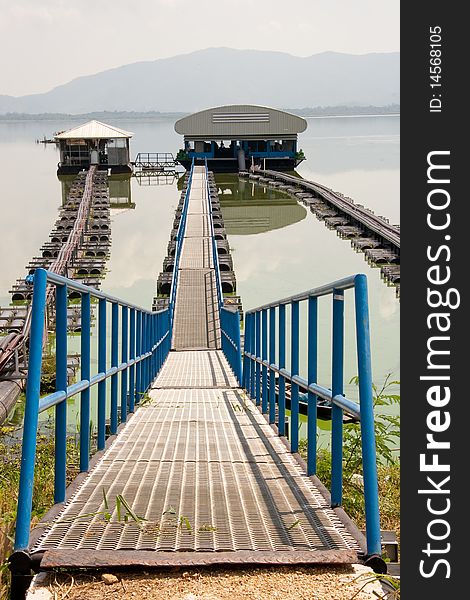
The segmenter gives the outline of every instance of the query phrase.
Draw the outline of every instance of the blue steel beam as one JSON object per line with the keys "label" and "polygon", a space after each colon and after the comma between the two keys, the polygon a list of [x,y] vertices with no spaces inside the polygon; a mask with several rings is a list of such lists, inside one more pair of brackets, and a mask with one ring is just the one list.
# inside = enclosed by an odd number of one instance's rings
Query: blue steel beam
{"label": "blue steel beam", "polygon": [[23,432],[22,454],[20,476],[16,527],[14,547],[15,551],[27,549],[29,541],[29,533],[30,529],[35,465],[39,399],[42,361],[42,348],[45,319],[47,274],[43,269],[35,270],[32,309],[29,362]]}
{"label": "blue steel beam", "polygon": [[[308,303],[308,383],[317,383],[318,341],[318,302],[316,297],[309,297]],[[315,475],[317,468],[317,396],[309,390],[308,395],[307,432],[307,475]]]}
{"label": "blue steel beam", "polygon": [[[89,467],[90,439],[90,388],[98,383],[98,448],[103,447],[106,435],[106,379],[116,377],[120,371],[123,377],[138,364],[152,361],[152,353],[158,353],[163,346],[162,363],[169,350],[169,326],[168,311],[162,311],[155,315],[89,287],[38,268],[32,278],[34,283],[28,373],[23,435],[22,458],[18,499],[17,523],[15,537],[15,551],[28,548],[31,516],[39,411],[56,406],[54,485],[55,502],[62,502],[65,498],[66,474],[66,399],[80,392],[80,471],[87,471]],[[128,360],[126,352],[127,317],[123,316],[122,347],[122,363],[117,362],[117,344],[119,329],[116,310],[113,306],[112,339],[112,366],[106,369],[106,301],[111,301],[122,308],[124,316],[130,308],[135,320],[135,310],[148,315],[145,351],[136,356],[135,347],[131,345],[132,358]],[[40,385],[44,332],[47,282],[56,284],[56,391],[40,399]],[[80,381],[67,386],[67,293],[72,289],[81,293],[81,364]],[[92,377],[90,372],[91,296],[98,297],[98,373]],[[159,316],[164,324],[161,337],[156,344],[151,344],[150,317]],[[112,421],[115,417],[114,407]]]}
{"label": "blue steel beam", "polygon": [[[343,395],[344,331],[344,294],[342,290],[333,290],[333,319],[332,342],[332,393],[333,397]],[[337,405],[333,403],[332,410],[331,483],[331,504],[333,508],[342,504],[343,452],[343,410]]]}
{"label": "blue steel beam", "polygon": [[[342,499],[342,469],[343,411],[360,421],[366,517],[367,556],[381,555],[380,528],[371,366],[369,320],[366,275],[359,274],[258,307],[247,312],[245,316],[246,328],[252,323],[253,341],[247,333],[247,342],[243,355],[245,368],[249,370],[255,382],[245,377],[245,388],[259,405],[259,375],[261,369],[268,369],[270,377],[277,374],[279,379],[279,435],[284,435],[285,395],[285,384],[288,380],[291,385],[291,449],[294,453],[298,447],[298,390],[300,386],[308,391],[308,447],[307,468],[309,476],[316,473],[316,426],[317,396],[326,400],[332,404],[332,475],[331,500],[332,506],[340,506]],[[359,405],[344,397],[343,391],[344,381],[344,291],[354,287],[356,318],[356,335],[359,381]],[[318,338],[318,298],[327,295],[333,295],[332,368],[332,390],[317,384]],[[260,341],[261,337],[260,316],[264,311],[279,309],[278,365],[274,362],[270,345],[269,360],[261,355]],[[299,302],[308,299],[308,311],[307,380],[299,375]],[[286,323],[285,313],[287,304],[291,304],[291,371],[285,369]]]}
{"label": "blue steel beam", "polygon": [[[55,458],[54,499],[55,503],[63,502],[65,500],[66,480],[67,433],[67,407],[66,398],[55,406]],[[66,391],[68,382],[67,379],[67,285],[56,286],[56,391]]]}

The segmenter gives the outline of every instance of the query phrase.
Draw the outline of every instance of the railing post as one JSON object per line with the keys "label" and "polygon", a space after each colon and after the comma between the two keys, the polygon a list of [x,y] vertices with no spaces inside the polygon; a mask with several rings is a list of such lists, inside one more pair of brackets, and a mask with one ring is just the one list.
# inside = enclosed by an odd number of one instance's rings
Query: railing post
{"label": "railing post", "polygon": [[157,341],[156,326],[156,322],[157,316],[155,312],[150,316],[151,328],[151,338],[150,349],[152,353],[150,361],[151,367],[151,373],[150,378],[151,382],[155,378],[157,369],[156,368],[157,346],[156,348]]}
{"label": "railing post", "polygon": [[[279,368],[281,369],[285,368],[286,354],[286,309],[285,304],[280,304],[278,317],[279,321]],[[279,435],[284,436],[286,435],[285,426],[285,409],[286,405],[285,400],[285,392],[286,388],[284,375],[283,377],[280,373],[279,378],[278,405],[278,423]]]}
{"label": "railing post", "polygon": [[160,337],[161,339],[160,332],[160,313],[156,312],[155,315],[155,343],[156,347],[155,354],[155,371],[154,378],[156,377],[160,369]]}
{"label": "railing post", "polygon": [[[82,293],[81,298],[81,379],[90,381],[90,342],[91,318],[90,293]],[[89,467],[90,443],[90,388],[87,388],[81,392],[80,401],[80,472],[87,472]]]}
{"label": "railing post", "polygon": [[[121,326],[121,359],[122,363],[128,363],[128,307],[122,305],[121,314],[122,323]],[[128,368],[126,367],[121,373],[121,422],[125,422],[127,419],[127,405],[128,383]]]}
{"label": "railing post", "polygon": [[160,370],[163,363],[163,345],[162,338],[164,334],[163,321],[162,316],[163,318],[163,313],[157,313],[157,319],[156,323],[157,333],[157,341],[158,345],[157,350],[157,375]]}
{"label": "railing post", "polygon": [[364,485],[367,550],[368,555],[381,555],[380,524],[376,454],[371,361],[367,279],[365,275],[356,275],[355,283],[356,329],[360,403],[361,419],[361,433]]}
{"label": "railing post", "polygon": [[[275,308],[271,307],[269,310],[269,361],[270,365],[275,364],[275,350],[276,346],[275,331]],[[269,423],[273,424],[275,420],[276,405],[275,400],[276,396],[275,383],[275,373],[270,367],[269,376]]]}
{"label": "railing post", "polygon": [[[299,302],[295,300],[291,302],[291,370],[292,376],[299,375]],[[291,383],[291,417],[290,421],[291,425],[291,448],[292,452],[298,452],[299,430],[299,387],[296,383]]]}
{"label": "railing post", "polygon": [[[54,490],[54,500],[56,504],[65,501],[66,480],[67,431],[67,400],[65,399],[55,406],[55,467]],[[67,391],[67,285],[56,285],[56,391]]]}
{"label": "railing post", "polygon": [[[141,312],[142,326],[142,337],[141,342],[142,346],[141,353],[144,356],[147,352],[148,322],[148,321],[146,312]],[[146,391],[147,387],[148,375],[148,359],[144,358],[141,363],[142,364],[141,377],[141,393],[139,399],[139,403],[142,399],[143,395]]]}
{"label": "railing post", "polygon": [[221,347],[222,351],[227,358],[228,360],[226,342],[226,337],[223,332],[226,332],[225,323],[226,317],[225,312],[223,309],[220,313],[220,317],[221,337]]}
{"label": "railing post", "polygon": [[[255,375],[256,371],[256,362],[251,357],[250,362],[250,396],[253,401],[255,399],[256,389],[256,383],[255,385],[256,377]],[[255,354],[255,340],[256,336],[255,327],[255,314],[250,312],[250,320],[249,324],[250,330],[250,342],[249,351],[252,356]]]}
{"label": "railing post", "polygon": [[249,370],[250,372],[249,363],[249,359],[245,356],[245,352],[249,352],[250,344],[250,334],[249,325],[250,315],[245,315],[244,328],[244,345],[242,350],[243,362],[243,367],[242,374],[243,372],[242,384],[242,388],[246,390],[248,394],[250,389],[249,376]]}
{"label": "railing post", "polygon": [[147,383],[146,388],[149,388],[152,380],[153,368],[153,337],[153,315],[147,312],[147,351],[149,354],[147,361]]}
{"label": "railing post", "polygon": [[[267,309],[261,310],[262,318],[262,360],[266,361],[268,357],[267,349],[268,343],[267,311]],[[262,414],[267,413],[268,409],[268,369],[264,364],[262,367]]]}
{"label": "railing post", "polygon": [[[106,308],[107,299],[101,298],[99,300],[98,314],[98,372],[102,374],[106,373],[106,337],[107,331]],[[104,379],[98,383],[98,431],[97,446],[98,450],[104,449],[105,445],[106,410],[106,380]]]}
{"label": "railing post", "polygon": [[[344,351],[344,294],[343,290],[335,290],[333,292],[333,320],[332,343],[332,397],[343,394],[343,373]],[[343,452],[343,410],[333,403],[332,408],[332,452],[331,475],[331,503],[332,507],[339,506],[342,504],[342,488],[343,468],[342,464]]]}
{"label": "railing post", "polygon": [[[132,308],[130,310],[130,329],[129,338],[130,342],[129,351],[129,359],[131,360],[135,359],[136,355],[135,350],[135,346],[136,314],[136,309]],[[135,381],[136,365],[134,364],[130,366],[129,383],[129,413],[133,413],[135,408]]]}
{"label": "railing post", "polygon": [[[255,311],[255,327],[256,331],[255,338],[255,353],[256,359],[260,359],[261,347],[261,315],[260,311]],[[261,402],[261,392],[260,369],[260,364],[256,360],[256,368],[255,366],[256,373],[255,377],[256,397],[256,405],[259,406]]]}
{"label": "railing post", "polygon": [[17,516],[15,539],[15,551],[26,549],[29,543],[29,536],[31,521],[32,499],[36,451],[42,359],[42,347],[45,318],[47,274],[43,269],[37,269],[34,274],[34,286],[31,325],[29,362],[26,395],[21,466],[19,488]]}
{"label": "railing post", "polygon": [[142,352],[142,313],[139,309],[136,316],[136,358],[139,358],[139,361],[136,366],[136,384],[135,399],[134,403],[137,404],[140,402],[142,389],[142,362],[141,358]]}
{"label": "railing post", "polygon": [[[318,317],[318,303],[316,297],[309,297],[308,302],[308,384],[317,383],[317,375],[318,327],[317,323]],[[308,392],[307,427],[307,475],[316,475],[317,463],[317,396],[310,391]]]}
{"label": "railing post", "polygon": [[241,331],[240,314],[237,308],[235,313],[234,322],[235,330],[234,335],[234,339],[236,347],[235,354],[236,352],[235,361],[238,381],[239,385],[242,385],[243,375],[242,359],[241,338]]}
{"label": "railing post", "polygon": [[[111,367],[118,367],[118,344],[119,322],[119,305],[116,303],[112,303],[111,346]],[[111,376],[111,402],[110,431],[112,435],[116,434],[118,425],[118,375],[117,373]]]}
{"label": "railing post", "polygon": [[152,319],[152,315],[146,312],[146,352],[150,354],[146,360],[146,389],[147,391],[151,383],[152,371],[152,332],[153,326]]}

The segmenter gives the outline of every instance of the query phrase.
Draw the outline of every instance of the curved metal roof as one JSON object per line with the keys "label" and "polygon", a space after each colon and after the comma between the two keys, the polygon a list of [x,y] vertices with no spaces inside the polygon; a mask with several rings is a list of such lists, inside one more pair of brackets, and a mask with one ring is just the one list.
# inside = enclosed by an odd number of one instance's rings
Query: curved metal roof
{"label": "curved metal roof", "polygon": [[272,108],[254,105],[228,105],[208,109],[194,113],[177,121],[174,126],[177,133],[190,137],[200,137],[228,139],[252,136],[286,137],[293,136],[304,131],[307,126],[306,120],[298,116]]}
{"label": "curved metal roof", "polygon": [[129,138],[133,137],[133,133],[118,128],[95,120],[89,122],[61,133],[55,136],[55,139],[106,139]]}

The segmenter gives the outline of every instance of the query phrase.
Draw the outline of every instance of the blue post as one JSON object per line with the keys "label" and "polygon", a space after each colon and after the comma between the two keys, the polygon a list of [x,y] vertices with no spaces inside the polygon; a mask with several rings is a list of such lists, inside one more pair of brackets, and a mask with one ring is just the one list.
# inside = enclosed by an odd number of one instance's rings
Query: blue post
{"label": "blue post", "polygon": [[[146,326],[147,336],[146,334],[147,342],[147,352],[151,352],[152,348],[152,316],[148,312],[146,315]],[[147,391],[152,380],[152,355],[150,354],[146,361],[147,362],[147,366],[146,370],[147,374],[147,378],[145,388]]]}
{"label": "blue post", "polygon": [[[141,353],[144,355],[147,351],[147,314],[142,311],[141,322],[142,331],[141,346],[142,346]],[[141,387],[140,392],[139,403],[142,399],[143,395],[147,388],[147,378],[148,362],[146,357],[141,363],[142,367],[141,374]]]}
{"label": "blue post", "polygon": [[[260,358],[261,348],[261,315],[260,311],[255,311],[255,331],[256,329],[255,338],[256,343],[255,350],[255,355],[257,359]],[[259,406],[261,402],[261,392],[260,369],[260,363],[256,362],[255,370],[256,370],[255,380],[256,394],[256,405]]]}
{"label": "blue post", "polygon": [[[90,340],[91,318],[90,293],[82,293],[81,298],[81,379],[90,381]],[[80,472],[87,472],[89,468],[90,442],[90,387],[81,392],[80,403]]]}
{"label": "blue post", "polygon": [[[135,309],[131,307],[130,312],[130,331],[129,335],[130,345],[129,356],[130,360],[135,359],[135,325],[136,327]],[[129,383],[129,413],[133,413],[135,406],[135,378],[136,366],[132,364],[130,368]]]}
{"label": "blue post", "polygon": [[[291,319],[291,370],[292,376],[299,374],[299,301],[292,301],[291,306],[292,310]],[[299,430],[299,385],[292,383],[291,386],[291,417],[290,421],[291,425],[291,448],[292,452],[298,452]]]}
{"label": "blue post", "polygon": [[[121,359],[122,363],[126,363],[128,360],[128,309],[126,306],[122,306],[121,315],[122,319],[121,344]],[[127,419],[127,409],[128,377],[128,369],[126,368],[121,373],[121,422],[125,422]]]}
{"label": "blue post", "polygon": [[[119,306],[116,302],[112,304],[111,347],[111,367],[118,367],[118,345],[119,323]],[[116,434],[118,425],[118,375],[117,373],[111,376],[111,403],[110,430],[111,434]]]}
{"label": "blue post", "polygon": [[[262,414],[267,413],[268,409],[268,371],[267,367],[263,365],[262,368]],[[262,311],[262,360],[267,360],[268,356],[267,350],[268,344],[268,338],[267,315],[267,308]]]}
{"label": "blue post", "polygon": [[[343,372],[344,350],[344,294],[343,290],[335,290],[333,292],[333,321],[332,344],[332,396],[343,395]],[[339,407],[333,404],[332,409],[332,453],[331,476],[331,503],[332,507],[339,506],[342,504],[342,486],[343,468],[342,464],[343,450],[342,446],[343,440],[343,410]]]}
{"label": "blue post", "polygon": [[161,319],[160,313],[155,313],[155,321],[154,330],[156,350],[155,351],[155,367],[154,378],[157,376],[160,369],[160,346],[161,348],[160,341],[161,337],[160,332],[160,317]]}
{"label": "blue post", "polygon": [[367,555],[381,555],[380,526],[377,474],[372,381],[369,318],[367,281],[366,275],[357,275],[355,279],[356,331],[357,343],[357,350],[359,374],[359,386],[361,421],[361,433],[364,483],[366,525]]}
{"label": "blue post", "polygon": [[156,317],[157,339],[158,346],[157,351],[157,374],[158,374],[163,363],[163,345],[162,338],[164,334],[163,322],[162,320],[163,314],[157,313]]}
{"label": "blue post", "polygon": [[[140,358],[142,354],[142,312],[138,309],[136,317],[136,358]],[[140,359],[136,366],[136,383],[135,400],[135,404],[138,404],[140,402],[142,389],[142,362]]]}
{"label": "blue post", "polygon": [[[309,297],[308,302],[308,384],[317,383],[317,379],[318,327],[317,323],[318,319],[317,301],[317,297]],[[307,457],[307,475],[315,475],[317,467],[317,396],[309,391],[308,396],[307,433],[308,438]]]}
{"label": "blue post", "polygon": [[[250,312],[250,319],[249,323],[250,331],[250,337],[249,335],[250,343],[249,351],[252,356],[255,352],[255,345],[256,333],[255,329],[256,325],[255,320],[255,314]],[[256,374],[256,362],[252,359],[250,359],[250,396],[253,401],[255,399],[256,389]]]}
{"label": "blue post", "polygon": [[[67,285],[56,285],[56,391],[67,391]],[[55,468],[54,491],[54,499],[55,503],[64,502],[65,498],[66,482],[66,470],[67,440],[66,436],[67,422],[67,403],[66,399],[55,406]]]}
{"label": "blue post", "polygon": [[[279,321],[279,368],[281,369],[285,368],[286,354],[286,321],[285,314],[286,312],[284,304],[280,304],[278,317]],[[286,415],[285,410],[286,405],[285,400],[285,389],[286,389],[284,376],[279,375],[278,411],[278,416],[279,424],[278,422],[279,435],[284,436],[286,433],[285,428],[285,419]]]}
{"label": "blue post", "polygon": [[[98,320],[98,373],[106,373],[106,335],[107,331],[106,314],[106,299],[99,299]],[[106,410],[106,380],[103,380],[98,383],[98,431],[97,446],[98,450],[104,449],[105,445]]]}
{"label": "blue post", "polygon": [[152,365],[153,361],[153,354],[152,350],[153,342],[153,319],[151,314],[147,313],[147,350],[150,354],[147,360],[147,376],[146,389],[149,389],[152,379],[152,375],[153,369]]}
{"label": "blue post", "polygon": [[244,346],[242,350],[243,356],[243,371],[242,388],[246,390],[248,394],[250,390],[250,362],[248,358],[244,355],[244,352],[249,352],[250,346],[250,329],[249,324],[251,315],[247,314],[244,321]]}
{"label": "blue post", "polygon": [[235,360],[236,374],[239,385],[242,385],[243,375],[242,365],[241,334],[240,314],[238,310],[235,312],[234,323],[234,329],[235,327],[234,335],[234,339],[236,347],[235,354],[236,352]]}
{"label": "blue post", "polygon": [[42,269],[36,269],[34,276],[34,290],[33,295],[29,362],[26,395],[21,466],[15,539],[15,551],[27,549],[29,542],[29,536],[31,520],[32,500],[36,450],[42,359],[42,347],[45,318],[46,298],[46,286],[47,278],[46,271]]}
{"label": "blue post", "polygon": [[[269,361],[271,365],[275,363],[275,351],[276,347],[275,330],[275,308],[271,307],[269,310]],[[275,401],[276,397],[275,382],[275,372],[270,368],[269,379],[269,423],[273,424],[275,420],[276,405]]]}
{"label": "blue post", "polygon": [[155,377],[156,373],[156,328],[156,316],[158,316],[154,313],[149,317],[150,321],[150,349],[152,353],[150,360],[150,382],[152,382]]}

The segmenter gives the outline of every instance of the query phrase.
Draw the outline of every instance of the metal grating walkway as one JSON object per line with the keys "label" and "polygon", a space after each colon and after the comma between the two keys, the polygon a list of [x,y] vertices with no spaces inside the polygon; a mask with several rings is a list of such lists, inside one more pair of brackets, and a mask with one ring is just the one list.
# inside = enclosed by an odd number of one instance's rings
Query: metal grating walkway
{"label": "metal grating walkway", "polygon": [[215,274],[212,253],[208,207],[206,173],[204,167],[194,167],[189,197],[188,211],[184,237],[179,266],[172,345],[173,349],[178,350],[201,348],[220,348],[220,326],[218,316]]}
{"label": "metal grating walkway", "polygon": [[[236,385],[236,381],[221,351],[171,352],[150,393],[151,401],[133,415],[53,523],[32,548],[32,552],[45,552],[40,566],[83,566],[141,564],[206,564],[210,562],[356,562],[359,546],[321,494],[255,406]],[[140,522],[119,520],[115,499],[121,494],[135,513],[147,520]],[[108,523],[101,513],[105,510],[104,489],[112,516]]]}

